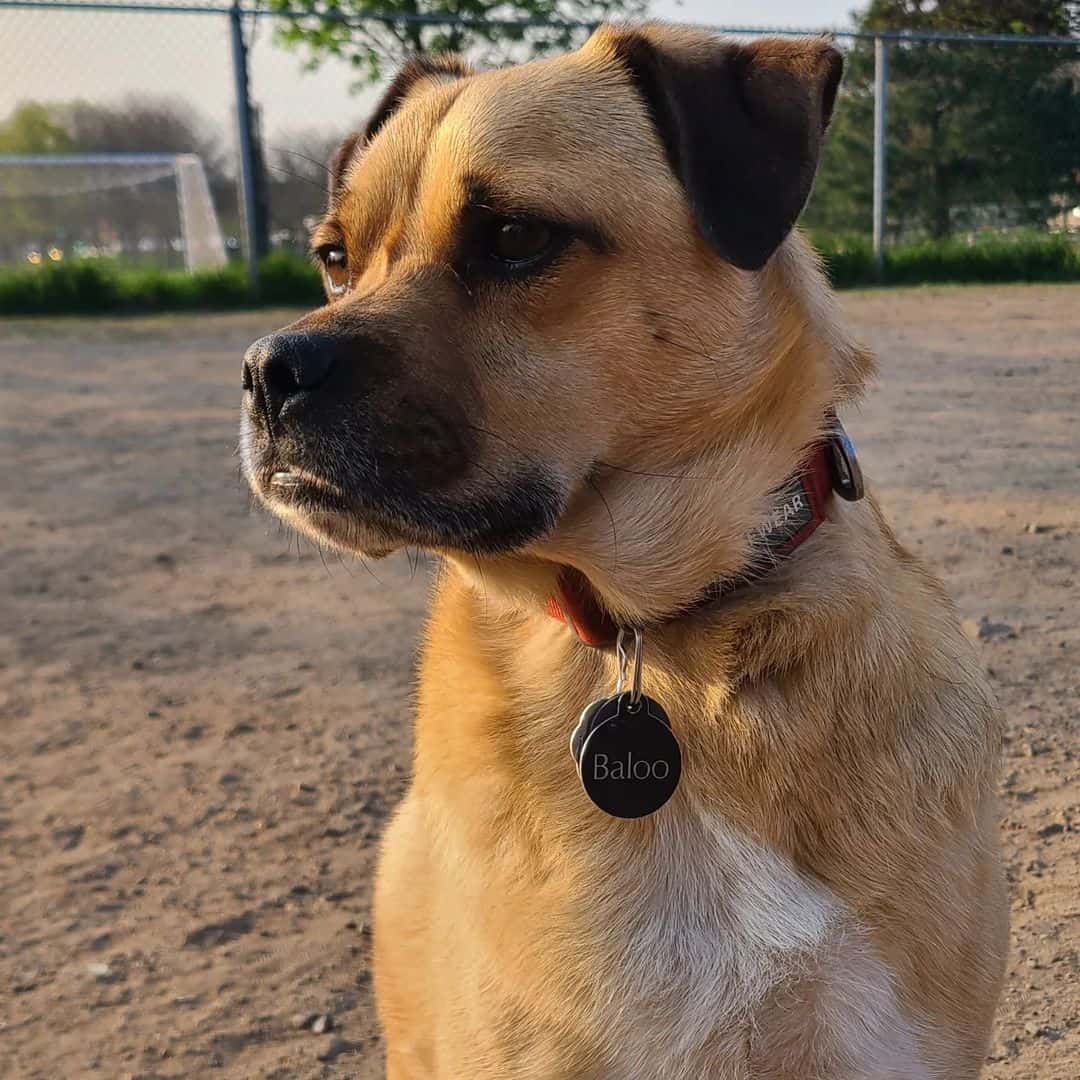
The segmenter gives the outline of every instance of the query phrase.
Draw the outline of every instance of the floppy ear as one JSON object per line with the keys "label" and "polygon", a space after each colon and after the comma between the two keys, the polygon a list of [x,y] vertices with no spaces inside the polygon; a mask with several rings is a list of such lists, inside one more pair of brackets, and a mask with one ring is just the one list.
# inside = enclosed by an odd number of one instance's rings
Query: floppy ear
{"label": "floppy ear", "polygon": [[466,77],[474,72],[461,58],[451,54],[431,56],[419,56],[409,59],[401,68],[377,105],[364,129],[349,136],[337,149],[329,162],[330,182],[329,196],[331,205],[335,202],[343,186],[348,169],[358,151],[370,140],[398,109],[407,96],[420,82],[430,79],[447,81]]}
{"label": "floppy ear", "polygon": [[809,197],[824,135],[832,113],[843,64],[841,54],[823,39],[761,39],[744,45],[699,32],[649,25],[630,29],[603,28],[595,34],[596,47],[607,48],[625,68],[649,110],[673,172],[681,182],[702,235],[722,256],[743,269],[760,269],[788,234]]}

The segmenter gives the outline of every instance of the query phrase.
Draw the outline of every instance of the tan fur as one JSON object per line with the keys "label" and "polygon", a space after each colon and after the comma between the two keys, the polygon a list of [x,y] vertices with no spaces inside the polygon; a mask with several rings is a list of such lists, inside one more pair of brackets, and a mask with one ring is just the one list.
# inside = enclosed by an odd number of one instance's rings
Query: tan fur
{"label": "tan fur", "polygon": [[[791,1080],[971,1080],[980,1072],[1002,976],[1007,913],[998,859],[992,782],[1000,726],[984,680],[940,584],[897,543],[874,502],[832,503],[826,525],[768,578],[694,615],[665,622],[713,580],[743,566],[773,489],[795,469],[830,407],[857,399],[874,366],[846,333],[813,252],[794,232],[759,273],[736,270],[704,245],[642,104],[613,57],[614,31],[602,30],[577,54],[459,80],[421,79],[349,170],[346,189],[319,231],[365,253],[347,298],[307,318],[301,326],[341,325],[361,311],[391,318],[428,358],[421,376],[471,404],[483,467],[455,482],[462,498],[490,492],[522,457],[542,461],[572,494],[554,530],[525,549],[495,558],[446,550],[423,647],[413,783],[386,834],[375,895],[375,979],[391,1077]],[[566,745],[580,709],[614,685],[612,656],[587,649],[542,610],[560,567],[575,566],[619,619],[648,625],[645,688],[669,710],[686,768],[675,799],[651,819],[607,819],[582,794]],[[615,242],[612,254],[577,250],[557,276],[507,300],[461,300],[446,265],[469,178],[525,205],[595,221]],[[396,546],[385,530],[276,508],[305,530],[354,551]],[[670,48],[707,49],[711,40],[694,31],[648,30]],[[810,45],[769,44],[780,60]]]}

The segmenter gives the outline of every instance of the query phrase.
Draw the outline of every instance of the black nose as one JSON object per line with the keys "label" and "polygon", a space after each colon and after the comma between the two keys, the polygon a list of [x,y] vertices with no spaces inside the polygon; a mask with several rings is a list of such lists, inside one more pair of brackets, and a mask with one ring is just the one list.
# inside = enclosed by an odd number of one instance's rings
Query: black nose
{"label": "black nose", "polygon": [[269,335],[258,340],[249,347],[244,357],[242,378],[243,388],[253,394],[257,410],[270,421],[275,420],[288,400],[306,391],[313,390],[326,381],[334,365],[336,351],[333,340],[321,334],[287,331]]}

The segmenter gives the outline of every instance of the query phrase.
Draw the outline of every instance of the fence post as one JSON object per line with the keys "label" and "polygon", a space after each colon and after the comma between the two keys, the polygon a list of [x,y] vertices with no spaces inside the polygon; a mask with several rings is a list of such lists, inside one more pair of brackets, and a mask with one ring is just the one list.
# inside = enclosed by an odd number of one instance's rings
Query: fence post
{"label": "fence post", "polygon": [[873,252],[875,269],[879,276],[882,272],[884,258],[887,173],[887,123],[888,43],[881,35],[874,38],[875,73],[874,84],[874,150],[873,173]]}
{"label": "fence post", "polygon": [[234,0],[229,14],[231,34],[239,158],[239,175],[244,233],[244,249],[252,292],[257,294],[259,289],[258,248],[258,212],[256,192],[254,145],[252,135],[246,45],[244,41],[240,0]]}

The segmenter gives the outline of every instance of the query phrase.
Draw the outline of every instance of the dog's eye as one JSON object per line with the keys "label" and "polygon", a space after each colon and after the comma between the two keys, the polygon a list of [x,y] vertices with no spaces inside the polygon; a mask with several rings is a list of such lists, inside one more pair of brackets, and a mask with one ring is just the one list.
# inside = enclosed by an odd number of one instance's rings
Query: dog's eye
{"label": "dog's eye", "polygon": [[512,268],[526,266],[535,262],[548,253],[555,239],[554,229],[540,221],[521,218],[501,218],[493,223],[490,238],[490,252],[493,257]]}
{"label": "dog's eye", "polygon": [[320,247],[317,254],[323,265],[329,284],[329,293],[334,296],[340,296],[346,291],[349,281],[347,254],[343,246],[331,244]]}

